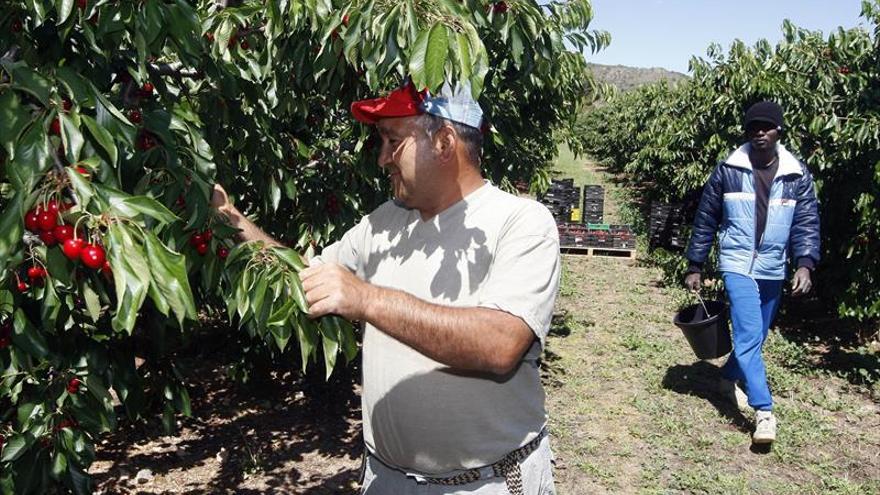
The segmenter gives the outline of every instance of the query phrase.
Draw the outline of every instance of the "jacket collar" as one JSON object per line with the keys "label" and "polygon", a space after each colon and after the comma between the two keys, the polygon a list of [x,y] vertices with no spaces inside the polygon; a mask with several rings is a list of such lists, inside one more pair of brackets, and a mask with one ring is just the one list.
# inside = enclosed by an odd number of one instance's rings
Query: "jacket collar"
{"label": "jacket collar", "polygon": [[[800,161],[792,154],[780,143],[776,145],[779,158],[779,168],[776,176],[795,174],[803,176],[803,172]],[[732,153],[725,161],[726,164],[736,167],[752,170],[752,166],[749,157],[750,143],[745,143]]]}

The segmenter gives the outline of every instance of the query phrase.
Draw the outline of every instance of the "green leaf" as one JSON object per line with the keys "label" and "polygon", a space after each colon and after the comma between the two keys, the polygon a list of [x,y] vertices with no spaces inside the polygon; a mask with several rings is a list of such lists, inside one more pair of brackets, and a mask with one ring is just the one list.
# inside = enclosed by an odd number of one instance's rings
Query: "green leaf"
{"label": "green leaf", "polygon": [[303,374],[307,368],[308,363],[315,351],[317,345],[319,333],[318,327],[314,320],[310,319],[304,314],[301,313],[296,316],[295,328],[300,347]]}
{"label": "green leaf", "polygon": [[438,22],[433,25],[429,30],[421,32],[415,42],[410,60],[409,69],[416,87],[426,87],[432,91],[436,91],[442,84],[444,80],[444,70],[448,55],[448,38],[446,26]]}
{"label": "green leaf", "polygon": [[144,238],[146,246],[150,272],[152,276],[152,284],[161,294],[167,302],[177,318],[179,327],[183,327],[184,318],[196,319],[197,315],[193,296],[187,275],[185,257],[167,248],[151,231],[147,231]]}
{"label": "green leaf", "polygon": [[27,129],[18,142],[12,162],[4,169],[14,187],[21,191],[31,191],[38,181],[40,176],[54,163],[53,158],[54,150],[51,149],[49,139],[41,126],[34,125]]}
{"label": "green leaf", "polygon": [[19,458],[28,448],[28,442],[26,436],[22,434],[16,434],[7,439],[2,451],[2,457],[0,457],[0,462],[12,462]]}
{"label": "green leaf", "polygon": [[68,463],[66,457],[62,451],[59,450],[54,452],[52,461],[51,472],[54,478],[58,479],[66,472]]}
{"label": "green leaf", "polygon": [[300,278],[296,273],[288,273],[288,280],[291,290],[291,295],[302,313],[308,314],[308,305]]}
{"label": "green leaf", "polygon": [[72,163],[78,162],[84,143],[84,139],[76,121],[66,114],[61,113],[56,117],[60,119],[61,127],[61,135],[66,157]]}
{"label": "green leaf", "polygon": [[74,0],[56,0],[56,10],[58,14],[58,18],[56,24],[60,26],[66,22],[70,16],[73,10],[74,4]]}
{"label": "green leaf", "polygon": [[306,266],[301,257],[294,249],[272,246],[269,249],[280,259],[293,269],[298,272],[305,268]]}
{"label": "green leaf", "polygon": [[86,308],[93,322],[97,323],[100,317],[101,311],[101,305],[99,296],[88,283],[84,283],[81,285],[80,292],[84,299]]}
{"label": "green leaf", "polygon": [[72,100],[80,105],[89,106],[94,105],[94,97],[89,82],[69,66],[63,66],[56,69],[56,76],[67,89]]}
{"label": "green leaf", "polygon": [[336,316],[326,316],[321,319],[321,324],[326,326],[330,329],[330,333],[338,336],[340,346],[347,362],[351,362],[356,356],[358,352],[358,346],[354,335],[354,331],[351,323],[340,317]]}
{"label": "green leaf", "polygon": [[92,183],[85,179],[85,177],[71,167],[67,167],[65,170],[72,186],[77,202],[78,207],[84,210],[88,207],[95,193]]}
{"label": "green leaf", "polygon": [[52,277],[65,285],[69,285],[71,282],[71,271],[69,267],[69,261],[60,249],[47,249],[46,258],[46,265],[48,272]]}
{"label": "green leaf", "polygon": [[46,357],[49,353],[48,343],[43,335],[42,331],[34,327],[21,308],[16,310],[14,318],[14,331],[12,335],[12,339],[14,344],[35,358],[42,359]]}
{"label": "green leaf", "polygon": [[0,93],[0,146],[11,159],[14,156],[15,144],[23,130],[32,120],[30,112],[23,106],[17,94],[13,91]]}
{"label": "green leaf", "polygon": [[115,205],[124,211],[134,211],[151,217],[164,224],[172,223],[181,219],[162,204],[154,199],[146,196],[134,196],[124,199]]}
{"label": "green leaf", "polygon": [[38,99],[44,107],[50,107],[49,101],[52,87],[50,81],[26,65],[26,62],[12,62],[8,59],[0,58],[0,64],[10,75],[12,79],[12,87],[29,93]]}
{"label": "green leaf", "polygon": [[97,399],[108,413],[113,413],[113,403],[111,395],[100,378],[94,374],[89,374],[85,380],[89,393]]}
{"label": "green leaf", "polygon": [[91,135],[105,151],[110,159],[110,165],[117,166],[118,150],[113,140],[113,136],[105,129],[98,124],[93,118],[86,115],[80,116],[91,134]]}
{"label": "green leaf", "polygon": [[283,352],[285,349],[291,337],[292,333],[289,325],[284,324],[282,325],[274,325],[269,327],[270,331],[279,350],[279,351]]}
{"label": "green leaf", "polygon": [[339,352],[339,337],[336,327],[324,325],[319,325],[322,341],[322,348],[324,356],[325,368],[326,373],[325,380],[328,380],[335,366],[338,352]]}
{"label": "green leaf", "polygon": [[90,495],[93,491],[91,478],[85,473],[77,467],[72,464],[68,464],[68,470],[69,476],[73,490],[75,495]]}
{"label": "green leaf", "polygon": [[23,221],[22,201],[23,193],[19,192],[14,195],[0,214],[0,272],[5,272],[7,265],[12,259],[12,255],[22,244],[22,236],[24,232]]}
{"label": "green leaf", "polygon": [[142,246],[135,243],[131,235],[123,224],[113,223],[107,230],[106,245],[113,274],[117,297],[117,304],[112,322],[113,328],[117,331],[124,330],[130,334],[133,329],[140,309],[147,295],[151,279],[149,266]]}

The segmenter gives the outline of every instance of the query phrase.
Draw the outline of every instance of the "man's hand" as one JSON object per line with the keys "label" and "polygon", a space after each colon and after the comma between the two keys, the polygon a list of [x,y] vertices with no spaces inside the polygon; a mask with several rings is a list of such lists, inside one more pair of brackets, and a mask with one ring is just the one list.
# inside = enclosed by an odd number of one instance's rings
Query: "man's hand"
{"label": "man's hand", "polygon": [[691,291],[696,292],[700,291],[701,287],[701,273],[695,272],[686,275],[684,282],[685,287]]}
{"label": "man's hand", "polygon": [[221,185],[215,184],[213,189],[210,206],[219,213],[225,216],[229,225],[240,230],[236,237],[242,241],[261,241],[270,246],[274,246],[283,247],[283,245],[264,232],[240,212],[229,200],[228,194]]}
{"label": "man's hand", "polygon": [[215,184],[213,190],[210,206],[221,213],[228,214],[230,210],[234,208],[230,202],[226,190],[219,184]]}
{"label": "man's hand", "polygon": [[311,266],[299,272],[309,307],[309,317],[315,318],[329,314],[339,315],[351,321],[364,319],[365,309],[376,288],[358,277],[341,265],[329,263]]}
{"label": "man's hand", "polygon": [[799,267],[797,270],[793,278],[792,285],[792,295],[797,296],[803,295],[809,292],[812,288],[811,275],[809,268],[805,267]]}

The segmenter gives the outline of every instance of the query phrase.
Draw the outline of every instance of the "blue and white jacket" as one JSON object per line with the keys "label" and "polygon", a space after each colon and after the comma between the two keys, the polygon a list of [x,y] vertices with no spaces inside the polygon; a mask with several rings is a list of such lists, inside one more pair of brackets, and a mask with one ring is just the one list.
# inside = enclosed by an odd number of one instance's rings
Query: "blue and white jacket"
{"label": "blue and white jacket", "polygon": [[706,261],[717,231],[720,245],[719,271],[739,273],[758,279],[784,279],[789,247],[795,260],[809,258],[814,264],[820,260],[820,234],[818,207],[811,175],[807,167],[782,146],[778,145],[779,167],[770,189],[766,228],[759,243],[755,243],[755,193],[752,169],[748,154],[750,147],[748,143],[735,151],[723,162],[716,167],[705,186],[694,222],[693,230],[686,256],[691,262],[702,263]]}

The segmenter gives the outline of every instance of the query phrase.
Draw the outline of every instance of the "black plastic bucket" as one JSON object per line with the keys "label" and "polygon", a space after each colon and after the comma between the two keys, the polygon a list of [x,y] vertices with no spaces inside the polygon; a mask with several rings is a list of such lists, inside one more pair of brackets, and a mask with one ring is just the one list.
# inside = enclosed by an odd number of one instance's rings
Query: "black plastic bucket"
{"label": "black plastic bucket", "polygon": [[[673,323],[681,329],[698,359],[713,359],[718,358],[732,351],[732,346],[727,317],[726,305],[723,301],[705,300],[705,310],[702,304],[696,304],[685,308],[676,314]],[[709,315],[705,314],[708,309]]]}

